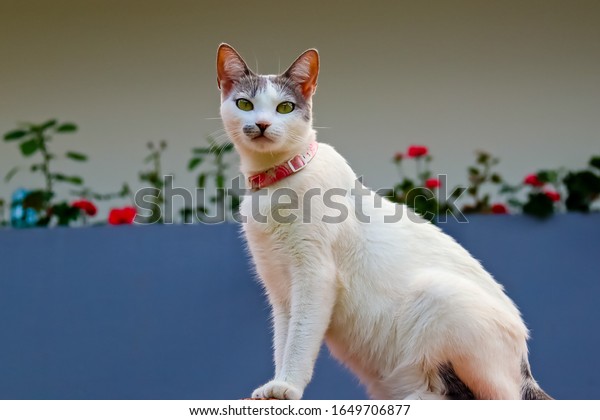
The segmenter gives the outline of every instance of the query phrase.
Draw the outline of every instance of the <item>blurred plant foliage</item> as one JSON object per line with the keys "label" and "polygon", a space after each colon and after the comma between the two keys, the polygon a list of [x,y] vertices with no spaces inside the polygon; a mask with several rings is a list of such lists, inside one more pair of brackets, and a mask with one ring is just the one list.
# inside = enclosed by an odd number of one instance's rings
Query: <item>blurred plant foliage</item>
{"label": "blurred plant foliage", "polygon": [[6,204],[6,203],[4,199],[0,198],[0,227],[3,227],[7,225],[8,223],[5,218]]}
{"label": "blurred plant foliage", "polygon": [[[534,217],[547,218],[559,211],[565,211],[589,213],[592,209],[593,204],[600,196],[600,156],[595,156],[590,159],[587,168],[579,170],[568,170],[564,168],[538,171],[525,177],[523,183],[518,185],[503,185],[500,192],[508,196],[508,203],[514,208]],[[526,199],[524,200],[517,198],[517,194],[525,189]]]}
{"label": "blurred plant foliage", "polygon": [[498,165],[499,159],[484,151],[477,151],[475,163],[467,168],[469,184],[466,191],[467,195],[473,200],[472,204],[463,205],[462,211],[466,214],[473,213],[482,213],[486,214],[492,212],[491,193],[492,189],[488,186],[497,186],[502,183],[503,179],[501,175],[493,169]]}
{"label": "blurred plant foliage", "polygon": [[[441,175],[433,177],[429,167],[433,159],[426,146],[412,145],[404,152],[395,154],[393,161],[398,169],[399,179],[391,188],[380,193],[395,203],[407,205],[429,220],[448,213],[458,212],[455,202],[465,190],[470,201],[461,208],[462,213],[502,213],[519,212],[541,218],[546,218],[557,212],[572,211],[587,213],[595,209],[600,195],[600,156],[591,157],[586,168],[578,170],[548,169],[529,174],[517,185],[509,185],[497,169],[500,159],[484,151],[476,152],[475,163],[467,167],[468,185],[456,187],[448,196],[449,187]],[[133,192],[127,182],[116,192],[99,193],[86,186],[82,177],[56,170],[61,161],[87,162],[88,155],[71,149],[58,156],[53,145],[59,138],[78,131],[77,124],[50,119],[42,123],[23,123],[3,135],[3,142],[15,144],[27,164],[12,167],[4,176],[5,182],[9,182],[20,172],[26,171],[40,176],[44,187],[24,191],[19,203],[27,212],[37,226],[49,226],[54,220],[57,225],[66,226],[82,217],[86,217],[82,208],[63,200],[56,200],[55,187],[59,184],[76,186],[69,193],[85,199],[106,200],[129,197],[134,202]],[[194,206],[181,209],[182,220],[186,223],[197,221],[208,222],[221,215],[230,216],[239,210],[240,192],[226,186],[233,148],[231,143],[221,144],[209,136],[206,147],[194,148],[187,165],[188,171],[196,173],[197,201]],[[163,155],[167,149],[167,141],[147,142],[148,153],[143,162],[150,167],[138,173],[139,181],[150,186],[155,193],[144,196],[150,199],[151,210],[146,223],[164,223],[165,207],[172,208],[165,193],[165,176],[162,166]],[[0,226],[6,226],[8,221],[5,215],[8,206],[5,200],[0,199]],[[409,158],[414,166],[414,176],[407,176],[404,163]],[[506,203],[491,203],[494,196],[505,196]]]}
{"label": "blurred plant foliage", "polygon": [[26,166],[17,166],[11,169],[5,176],[5,182],[9,181],[20,171],[27,170],[32,173],[38,173],[43,177],[45,188],[31,191],[23,202],[25,207],[35,209],[38,215],[37,226],[47,226],[53,218],[57,218],[57,224],[65,226],[78,218],[78,212],[70,206],[66,201],[54,202],[56,183],[64,183],[74,185],[83,185],[83,178],[76,175],[70,175],[54,170],[53,164],[62,158],[77,162],[84,162],[88,160],[87,155],[76,151],[68,151],[60,157],[51,151],[51,146],[55,140],[56,136],[74,133],[79,129],[76,124],[69,122],[60,122],[56,119],[52,119],[40,124],[26,123],[22,124],[17,128],[4,134],[3,138],[5,142],[16,143],[23,157],[27,159],[38,157],[37,161]]}
{"label": "blurred plant foliage", "polygon": [[[446,199],[445,194],[448,185],[444,185],[440,176],[433,177],[430,167],[433,157],[429,154],[429,150],[426,146],[416,145],[410,145],[405,152],[397,152],[392,160],[398,170],[399,180],[390,190],[384,190],[379,192],[385,197],[398,204],[404,204],[429,221],[435,222],[437,217],[453,213],[453,208]],[[414,177],[406,174],[406,160],[413,160]],[[451,200],[462,193],[458,187],[449,195]],[[444,192],[440,194],[440,189]]]}
{"label": "blurred plant foliage", "polygon": [[197,198],[203,198],[203,202],[198,202],[196,208],[186,207],[181,210],[181,215],[184,222],[189,223],[194,221],[194,216],[200,221],[205,221],[218,212],[227,212],[231,215],[238,211],[241,197],[231,189],[227,190],[226,182],[228,178],[227,174],[230,167],[228,160],[234,148],[232,143],[218,144],[210,135],[207,139],[208,147],[192,148],[192,155],[187,166],[188,171],[193,172],[200,169],[196,176],[196,185],[201,194],[197,194]]}
{"label": "blurred plant foliage", "polygon": [[567,191],[567,197],[565,203],[567,210],[572,211],[578,211],[586,213],[590,211],[592,204],[600,195],[600,156],[594,156],[589,160],[588,168],[575,172],[568,172],[563,181]]}
{"label": "blurred plant foliage", "polygon": [[[401,178],[391,190],[384,190],[382,194],[397,203],[405,204],[430,221],[447,213],[454,214],[459,211],[455,205],[449,206],[465,189],[470,202],[463,205],[461,211],[465,214],[503,214],[519,212],[539,218],[546,218],[560,211],[576,211],[589,213],[600,196],[600,156],[595,156],[590,159],[587,168],[577,171],[562,169],[543,170],[527,175],[519,185],[512,185],[505,182],[504,178],[496,168],[500,160],[486,151],[477,151],[475,163],[467,168],[468,176],[468,186],[454,188],[447,201],[444,197],[448,187],[439,182],[440,176],[431,179],[432,172],[428,169],[432,158],[427,147],[413,145],[404,153],[397,152],[393,159]],[[405,176],[404,162],[407,158],[415,161],[416,177]],[[498,202],[492,203],[492,197],[505,196],[507,204]]]}
{"label": "blurred plant foliage", "polygon": [[150,224],[157,223],[164,223],[163,217],[165,204],[165,177],[162,171],[162,156],[168,146],[166,140],[162,140],[156,144],[152,141],[147,143],[148,154],[144,159],[144,163],[150,165],[150,169],[139,172],[139,180],[150,185],[156,192],[147,197],[151,200],[150,211],[150,215],[145,218],[145,222]]}

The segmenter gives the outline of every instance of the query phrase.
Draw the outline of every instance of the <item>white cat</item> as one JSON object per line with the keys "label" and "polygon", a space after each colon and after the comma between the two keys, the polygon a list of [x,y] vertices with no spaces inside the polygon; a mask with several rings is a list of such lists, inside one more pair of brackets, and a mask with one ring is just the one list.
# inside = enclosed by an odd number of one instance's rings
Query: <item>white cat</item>
{"label": "white cat", "polygon": [[423,220],[403,206],[397,206],[361,186],[349,165],[331,146],[316,142],[316,134],[312,127],[312,97],[316,89],[319,61],[317,50],[307,50],[282,75],[255,75],[232,46],[221,44],[217,56],[218,85],[221,90],[221,114],[223,123],[241,158],[241,169],[254,192],[244,198],[241,209],[246,237],[258,274],[266,289],[273,314],[275,378],[253,392],[253,398],[299,399],[309,382],[320,347],[324,339],[333,355],[358,376],[373,399],[475,398],[480,399],[549,399],[531,376],[527,354],[527,330],[514,303],[504,294],[503,289],[465,249],[434,225]]}

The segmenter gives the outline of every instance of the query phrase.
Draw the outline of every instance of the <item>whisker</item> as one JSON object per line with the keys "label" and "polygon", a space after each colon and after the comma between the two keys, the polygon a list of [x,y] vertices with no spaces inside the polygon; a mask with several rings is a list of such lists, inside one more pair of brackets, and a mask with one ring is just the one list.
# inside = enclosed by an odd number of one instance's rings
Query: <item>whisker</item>
{"label": "whisker", "polygon": [[215,131],[214,131],[209,135],[214,136],[222,136],[223,134],[227,134],[225,130],[224,129],[220,129]]}
{"label": "whisker", "polygon": [[228,139],[228,135],[227,133],[223,133],[216,136],[215,135],[215,140],[218,141],[220,141],[224,139]]}

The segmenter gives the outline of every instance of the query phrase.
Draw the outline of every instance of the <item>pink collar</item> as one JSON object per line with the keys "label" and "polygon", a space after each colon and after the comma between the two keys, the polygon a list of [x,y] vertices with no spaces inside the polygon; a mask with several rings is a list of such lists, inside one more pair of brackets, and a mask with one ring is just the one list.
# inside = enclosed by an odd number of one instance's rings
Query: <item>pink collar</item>
{"label": "pink collar", "polygon": [[318,148],[318,143],[313,141],[306,152],[296,155],[284,163],[273,167],[263,172],[248,177],[248,182],[253,190],[259,190],[275,183],[295,173],[302,169],[312,160],[316,153]]}

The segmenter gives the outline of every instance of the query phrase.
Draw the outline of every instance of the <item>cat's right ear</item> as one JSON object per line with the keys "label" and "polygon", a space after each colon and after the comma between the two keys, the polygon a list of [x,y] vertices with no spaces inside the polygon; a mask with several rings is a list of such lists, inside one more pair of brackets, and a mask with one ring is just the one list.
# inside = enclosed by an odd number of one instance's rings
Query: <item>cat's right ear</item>
{"label": "cat's right ear", "polygon": [[219,88],[224,96],[228,95],[233,85],[244,76],[251,74],[251,72],[241,56],[236,52],[234,48],[227,44],[223,43],[219,45],[217,53],[217,83]]}

